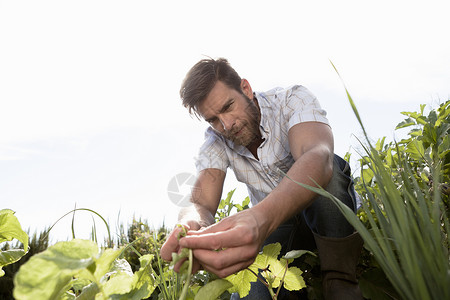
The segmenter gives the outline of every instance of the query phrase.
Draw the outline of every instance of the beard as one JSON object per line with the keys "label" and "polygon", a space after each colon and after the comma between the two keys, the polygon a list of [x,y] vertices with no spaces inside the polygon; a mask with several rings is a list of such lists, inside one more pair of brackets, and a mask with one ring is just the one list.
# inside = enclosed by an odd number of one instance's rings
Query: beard
{"label": "beard", "polygon": [[246,147],[261,136],[259,129],[260,121],[260,114],[258,108],[254,102],[246,96],[244,96],[247,101],[247,105],[245,110],[247,117],[237,128],[234,127],[229,131],[223,133],[224,137],[230,140],[234,143]]}

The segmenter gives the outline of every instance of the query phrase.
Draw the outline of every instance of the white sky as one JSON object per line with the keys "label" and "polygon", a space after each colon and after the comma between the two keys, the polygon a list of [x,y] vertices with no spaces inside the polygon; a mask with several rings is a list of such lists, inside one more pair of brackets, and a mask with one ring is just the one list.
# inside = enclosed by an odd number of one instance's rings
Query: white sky
{"label": "white sky", "polygon": [[[353,135],[360,136],[361,132],[348,104],[342,83],[330,64],[330,59],[335,64],[354,99],[370,135],[375,139],[384,136],[393,139],[395,125],[404,119],[400,111],[417,111],[420,104],[436,104],[450,96],[450,47],[448,17],[449,5],[444,1],[266,1],[0,1],[0,208],[14,209],[23,227],[38,231],[49,225],[75,206],[93,209],[114,223],[118,219],[127,224],[134,214],[158,226],[164,221],[171,226],[176,222],[177,207],[168,201],[167,186],[172,177],[183,172],[195,173],[193,161],[203,137],[204,124],[189,116],[180,103],[178,92],[180,84],[189,68],[203,56],[226,57],[240,74],[249,80],[254,90],[266,90],[276,86],[305,85],[318,97],[332,124],[336,142],[336,152],[341,155],[358,144]],[[86,237],[93,220],[87,213],[80,212],[74,221],[81,237]],[[70,234],[69,217],[53,231],[53,239],[63,239]],[[238,186],[238,202],[246,195],[245,188],[228,179],[224,192]],[[102,226],[96,218],[97,229]]]}

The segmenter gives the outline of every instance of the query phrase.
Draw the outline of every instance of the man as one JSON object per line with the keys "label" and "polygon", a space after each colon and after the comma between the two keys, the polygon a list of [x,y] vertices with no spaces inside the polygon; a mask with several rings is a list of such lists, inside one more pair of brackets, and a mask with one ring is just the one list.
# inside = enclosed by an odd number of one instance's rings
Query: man
{"label": "man", "polygon": [[[183,248],[192,248],[195,259],[194,271],[203,268],[223,278],[250,265],[264,244],[279,242],[283,245],[283,251],[318,248],[323,276],[323,291],[326,299],[362,299],[354,272],[362,246],[362,240],[332,202],[297,184],[292,180],[314,186],[318,183],[356,211],[355,197],[348,164],[334,154],[333,135],[327,119],[316,98],[303,86],[294,86],[287,89],[274,89],[265,93],[254,93],[248,81],[241,78],[225,59],[204,59],[195,64],[185,78],[180,93],[184,105],[192,113],[207,121],[210,125],[206,132],[206,140],[200,150],[197,162],[198,176],[194,189],[199,192],[192,197],[193,206],[180,212],[179,222],[189,230],[187,237],[177,239],[179,228],[173,231],[161,249],[162,259],[171,260],[171,253]],[[244,182],[247,186],[252,203],[252,207],[214,224],[214,216],[220,201],[227,168],[231,168],[239,181]],[[249,299],[264,299],[264,292],[257,283],[250,292]],[[283,176],[280,170],[287,173],[289,178]]]}

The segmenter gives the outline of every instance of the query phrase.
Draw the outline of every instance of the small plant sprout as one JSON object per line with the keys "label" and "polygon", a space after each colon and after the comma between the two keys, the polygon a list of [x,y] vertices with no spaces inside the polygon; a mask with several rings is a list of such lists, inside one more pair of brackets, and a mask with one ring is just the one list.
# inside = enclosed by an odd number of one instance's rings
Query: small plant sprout
{"label": "small plant sprout", "polygon": [[[190,284],[192,274],[193,264],[193,253],[192,249],[183,248],[180,253],[172,253],[172,267],[180,261],[185,260],[181,266],[179,272],[183,278],[186,278],[183,288],[182,292],[179,299],[182,300],[186,299],[186,298]],[[177,238],[179,239],[182,237],[186,236],[187,232],[186,228],[179,224],[177,226],[182,229],[181,230]]]}

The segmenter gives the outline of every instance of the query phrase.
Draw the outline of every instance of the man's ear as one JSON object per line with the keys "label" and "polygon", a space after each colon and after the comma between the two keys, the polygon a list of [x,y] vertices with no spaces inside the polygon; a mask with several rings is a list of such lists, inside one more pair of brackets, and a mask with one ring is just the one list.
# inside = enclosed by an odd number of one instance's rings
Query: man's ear
{"label": "man's ear", "polygon": [[253,99],[253,92],[251,87],[249,83],[246,79],[242,79],[241,82],[241,89],[245,96],[246,95],[249,99]]}

